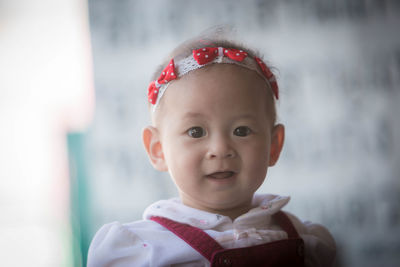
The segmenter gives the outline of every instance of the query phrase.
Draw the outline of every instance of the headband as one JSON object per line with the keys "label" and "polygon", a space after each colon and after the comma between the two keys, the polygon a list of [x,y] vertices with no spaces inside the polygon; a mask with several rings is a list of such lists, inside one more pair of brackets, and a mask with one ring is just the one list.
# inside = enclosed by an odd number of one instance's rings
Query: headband
{"label": "headband", "polygon": [[148,99],[152,106],[153,111],[154,111],[167,88],[170,82],[192,71],[206,66],[210,64],[220,63],[227,64],[235,64],[240,66],[257,72],[269,84],[276,99],[279,97],[278,89],[278,85],[274,75],[263,61],[257,57],[252,58],[247,55],[249,54],[242,50],[219,47],[206,47],[193,50],[193,54],[176,62],[176,64],[172,58],[167,66],[166,66],[157,80],[151,82],[148,88]]}

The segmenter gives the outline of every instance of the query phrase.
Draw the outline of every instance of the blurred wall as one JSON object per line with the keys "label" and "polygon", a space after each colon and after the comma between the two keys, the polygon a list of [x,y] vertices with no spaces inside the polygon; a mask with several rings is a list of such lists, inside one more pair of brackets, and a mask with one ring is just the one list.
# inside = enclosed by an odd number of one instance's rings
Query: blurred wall
{"label": "blurred wall", "polygon": [[79,260],[74,263],[73,244],[75,237],[71,228],[70,195],[70,187],[65,135],[67,131],[83,131],[88,124],[94,109],[93,84],[87,2],[79,0],[0,0],[0,260],[0,266],[81,266],[80,255],[74,257]]}
{"label": "blurred wall", "polygon": [[343,0],[267,1],[258,0],[244,1],[128,1],[89,0],[91,33],[93,45],[97,109],[94,121],[87,135],[87,149],[89,153],[89,194],[94,216],[91,236],[104,223],[116,220],[125,222],[140,219],[143,209],[155,200],[176,196],[176,191],[166,174],[156,172],[148,162],[141,141],[141,130],[149,122],[146,104],[146,93],[148,82],[154,69],[175,45],[213,25],[226,24],[235,26],[240,40],[260,50],[278,71],[277,77],[281,88],[281,99],[279,105],[279,120],[285,124],[287,133],[285,147],[279,163],[269,171],[267,180],[259,191],[287,195],[293,197],[287,209],[305,220],[311,220],[326,225],[334,235],[338,245],[338,266],[397,266],[400,262],[400,149],[398,141],[400,137],[400,75],[400,41],[398,30],[400,23],[400,6],[398,1]]}

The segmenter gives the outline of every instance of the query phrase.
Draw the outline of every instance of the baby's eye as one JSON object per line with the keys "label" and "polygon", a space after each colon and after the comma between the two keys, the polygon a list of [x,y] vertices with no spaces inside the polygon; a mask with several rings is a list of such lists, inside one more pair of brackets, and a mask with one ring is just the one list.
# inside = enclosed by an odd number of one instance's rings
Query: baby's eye
{"label": "baby's eye", "polygon": [[251,133],[251,129],[249,127],[245,126],[241,126],[237,127],[234,131],[234,135],[242,137],[249,135]]}
{"label": "baby's eye", "polygon": [[187,132],[187,133],[190,137],[197,138],[203,137],[205,134],[205,130],[201,127],[194,127],[190,128]]}

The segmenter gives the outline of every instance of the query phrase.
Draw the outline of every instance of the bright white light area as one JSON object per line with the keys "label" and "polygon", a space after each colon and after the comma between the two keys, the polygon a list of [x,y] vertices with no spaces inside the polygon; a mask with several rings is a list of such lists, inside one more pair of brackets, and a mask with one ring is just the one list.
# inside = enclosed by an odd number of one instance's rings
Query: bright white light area
{"label": "bright white light area", "polygon": [[69,197],[69,180],[65,133],[69,131],[81,131],[87,126],[92,116],[94,105],[91,51],[86,1],[74,0],[0,0],[0,249],[2,266],[72,266],[72,254]]}

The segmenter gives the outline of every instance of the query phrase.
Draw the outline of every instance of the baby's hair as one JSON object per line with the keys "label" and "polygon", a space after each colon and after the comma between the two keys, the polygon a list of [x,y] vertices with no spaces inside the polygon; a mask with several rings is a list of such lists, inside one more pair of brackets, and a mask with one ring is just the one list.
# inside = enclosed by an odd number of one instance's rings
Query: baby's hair
{"label": "baby's hair", "polygon": [[[233,40],[226,38],[226,29],[216,28],[206,32],[206,34],[202,34],[199,36],[188,40],[184,42],[178,46],[169,54],[167,58],[163,60],[154,73],[151,78],[152,81],[157,80],[160,74],[168,63],[173,58],[175,62],[185,58],[189,56],[193,53],[193,50],[199,49],[207,47],[222,47],[246,51],[251,58],[264,58],[259,52],[252,49],[245,45]],[[271,110],[272,112],[272,121],[274,125],[276,121],[276,114],[275,99],[272,92],[271,85],[266,83],[269,89],[268,94],[272,101],[273,106]],[[151,105],[149,103],[149,108]]]}

